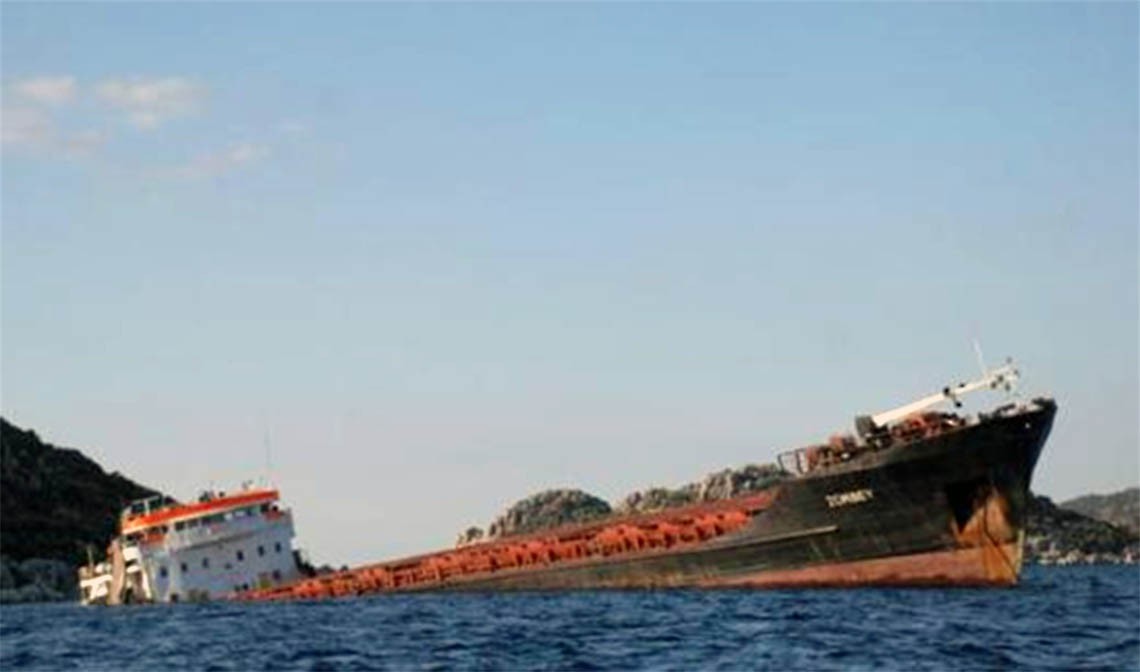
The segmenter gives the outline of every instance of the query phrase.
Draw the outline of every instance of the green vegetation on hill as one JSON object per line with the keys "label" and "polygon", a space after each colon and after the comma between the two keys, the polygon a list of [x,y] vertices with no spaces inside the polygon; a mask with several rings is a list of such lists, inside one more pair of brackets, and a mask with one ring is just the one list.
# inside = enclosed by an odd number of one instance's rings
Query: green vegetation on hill
{"label": "green vegetation on hill", "polygon": [[98,558],[117,531],[118,516],[123,507],[132,500],[158,494],[117,473],[107,474],[99,465],[76,450],[56,447],[41,441],[34,431],[20,429],[0,417],[0,553],[12,560],[49,559],[77,566],[86,562],[86,548],[90,544]]}

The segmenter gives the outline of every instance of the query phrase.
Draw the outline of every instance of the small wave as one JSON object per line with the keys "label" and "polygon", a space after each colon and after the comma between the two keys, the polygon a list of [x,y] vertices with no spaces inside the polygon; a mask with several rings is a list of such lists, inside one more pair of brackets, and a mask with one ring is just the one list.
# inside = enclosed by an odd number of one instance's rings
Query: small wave
{"label": "small wave", "polygon": [[0,621],[0,670],[108,669],[313,670],[388,669],[618,669],[835,669],[932,670],[994,668],[1017,670],[1136,669],[1140,660],[1140,607],[1134,568],[1066,568],[1030,571],[1021,587],[1012,590],[686,591],[552,593],[537,595],[415,595],[293,604],[228,604],[97,610],[41,605],[5,610]]}

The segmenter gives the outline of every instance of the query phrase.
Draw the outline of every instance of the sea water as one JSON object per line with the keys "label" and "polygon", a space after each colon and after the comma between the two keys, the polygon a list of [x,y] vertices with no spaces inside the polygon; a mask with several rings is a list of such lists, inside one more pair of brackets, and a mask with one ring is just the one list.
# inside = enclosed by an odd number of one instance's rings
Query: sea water
{"label": "sea water", "polygon": [[1029,669],[1033,670],[1140,669],[1140,568],[1122,567],[1028,568],[1020,586],[1010,589],[933,589],[588,591],[555,593],[379,595],[368,598],[299,603],[168,605],[89,609],[67,604],[0,606],[0,669],[166,670],[549,669],[587,670],[606,669],[865,669],[930,670]]}

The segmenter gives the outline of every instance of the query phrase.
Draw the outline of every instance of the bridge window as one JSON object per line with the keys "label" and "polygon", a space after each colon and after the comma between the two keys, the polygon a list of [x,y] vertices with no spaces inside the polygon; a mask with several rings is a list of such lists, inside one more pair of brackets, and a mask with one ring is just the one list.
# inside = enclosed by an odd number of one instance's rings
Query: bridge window
{"label": "bridge window", "polygon": [[236,553],[236,557],[238,561],[244,561],[244,554],[242,550],[237,550]]}
{"label": "bridge window", "polygon": [[275,551],[278,553],[282,552],[282,546],[280,542],[275,542]]}
{"label": "bridge window", "polygon": [[188,567],[187,563],[183,562],[180,565],[181,572],[184,573],[188,573]]}
{"label": "bridge window", "polygon": [[260,556],[264,556],[265,554],[265,550],[264,546],[260,545],[259,545],[257,549],[258,551],[258,555]]}
{"label": "bridge window", "polygon": [[168,570],[166,566],[162,564],[159,568],[159,573],[160,577],[165,578],[168,576]]}
{"label": "bridge window", "polygon": [[209,558],[207,557],[203,557],[201,563],[203,568],[209,568]]}

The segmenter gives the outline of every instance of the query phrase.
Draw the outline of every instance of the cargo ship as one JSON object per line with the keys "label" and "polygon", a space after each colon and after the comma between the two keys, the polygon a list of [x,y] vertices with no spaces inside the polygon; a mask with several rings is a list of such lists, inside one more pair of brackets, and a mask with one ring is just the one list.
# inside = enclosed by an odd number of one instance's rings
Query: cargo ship
{"label": "cargo ship", "polygon": [[[1009,362],[974,381],[953,386],[889,411],[856,418],[854,435],[834,435],[828,442],[783,453],[777,458],[782,478],[769,487],[729,499],[682,506],[648,514],[610,517],[583,524],[563,526],[300,579],[294,582],[236,592],[237,600],[319,599],[404,591],[474,591],[824,586],[919,585],[1009,586],[1017,583],[1021,569],[1028,491],[1034,468],[1053,422],[1057,406],[1051,398],[1022,399],[1015,391],[1019,371]],[[1008,401],[990,411],[970,416],[935,409],[941,405],[961,406],[961,397],[979,390],[1003,390]]]}
{"label": "cargo ship", "polygon": [[233,597],[240,592],[292,583],[303,576],[292,543],[294,532],[291,511],[280,506],[277,489],[257,488],[246,482],[239,492],[203,491],[194,502],[182,503],[163,495],[132,502],[120,513],[119,534],[109,543],[104,561],[79,568],[80,603],[112,605],[128,603],[203,601]]}

